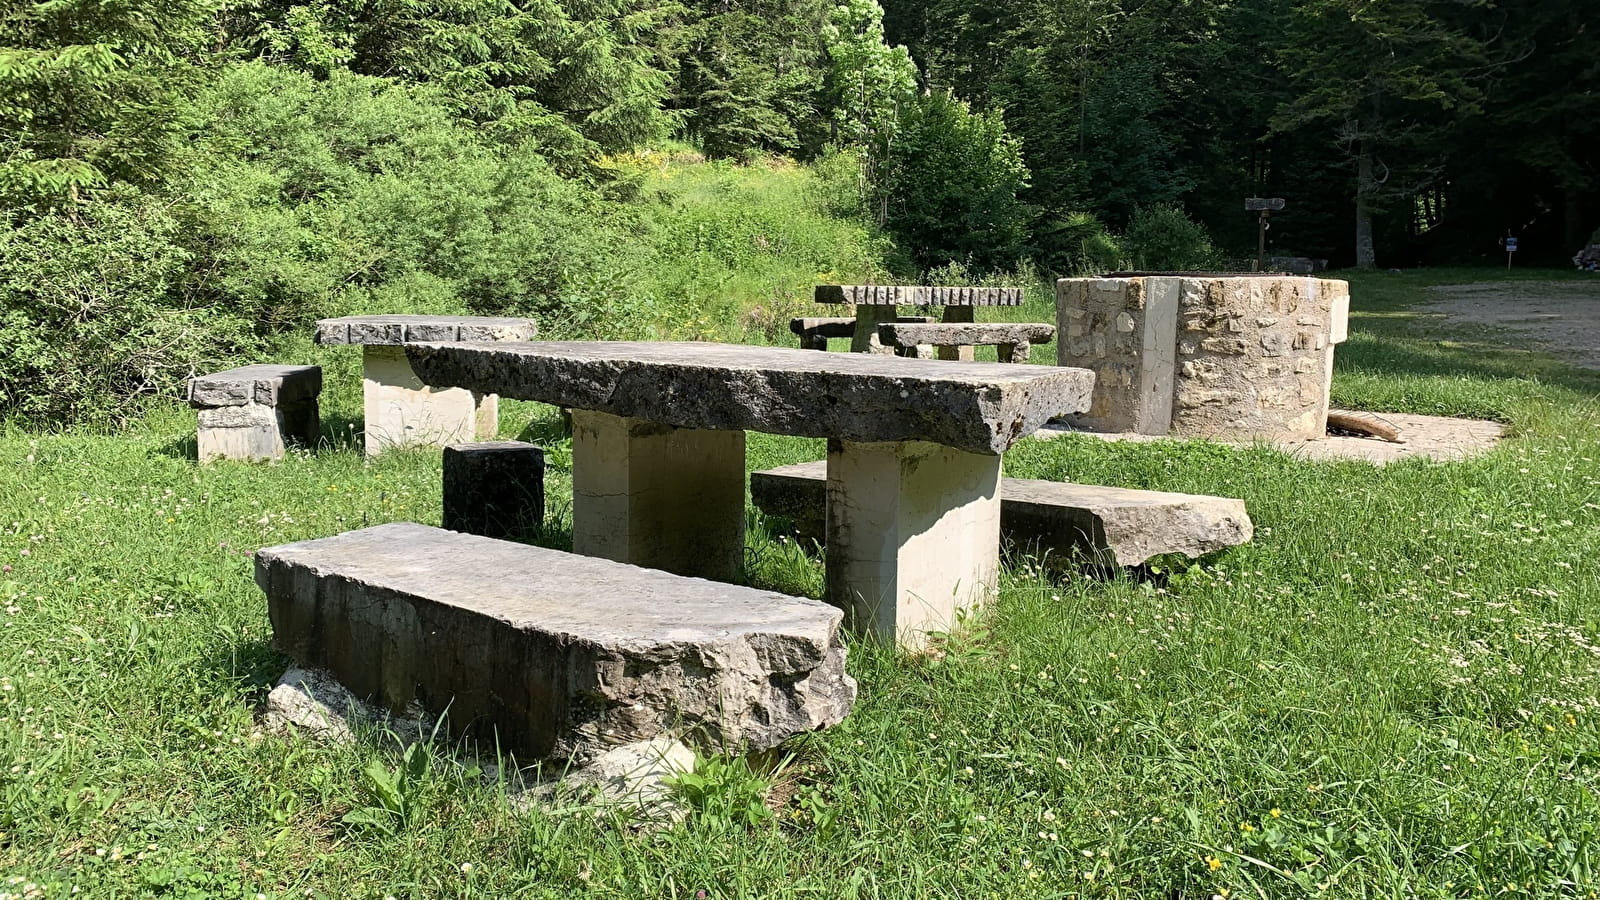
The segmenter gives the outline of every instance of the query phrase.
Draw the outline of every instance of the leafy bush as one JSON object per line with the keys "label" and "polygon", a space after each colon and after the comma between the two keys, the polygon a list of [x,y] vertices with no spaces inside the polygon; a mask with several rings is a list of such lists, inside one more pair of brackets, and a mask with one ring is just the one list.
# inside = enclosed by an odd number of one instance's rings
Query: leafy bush
{"label": "leafy bush", "polygon": [[888,201],[887,225],[923,269],[961,260],[978,269],[1011,267],[1021,257],[1031,210],[1017,198],[1029,179],[1017,141],[1007,133],[999,112],[975,113],[963,102],[941,93],[917,98],[903,113],[883,185]]}
{"label": "leafy bush", "polygon": [[1085,277],[1103,274],[1126,267],[1124,249],[1119,241],[1097,217],[1085,212],[1068,212],[1058,215],[1044,217],[1035,227],[1035,254],[1045,269],[1060,276]]}
{"label": "leafy bush", "polygon": [[0,236],[0,418],[19,416],[47,425],[125,415],[131,411],[129,400],[154,392],[172,390],[197,368],[208,368],[258,345],[249,317],[231,306],[208,307],[191,303],[182,286],[190,278],[191,256],[179,243],[183,227],[163,203],[122,190],[76,214],[43,214]]}
{"label": "leafy bush", "polygon": [[1124,239],[1125,248],[1135,268],[1145,270],[1166,270],[1175,271],[1213,269],[1220,267],[1220,255],[1213,246],[1204,226],[1192,220],[1177,206],[1145,206],[1135,211]]}
{"label": "leafy bush", "polygon": [[336,71],[328,81],[252,63],[227,72],[202,102],[204,117],[214,123],[197,151],[188,207],[198,242],[197,250],[210,301],[257,310],[264,331],[301,327],[317,315],[421,311],[532,314],[549,321],[594,319],[582,304],[597,302],[597,284],[624,280],[617,268],[623,236],[603,227],[608,219],[594,190],[560,177],[532,148],[497,148],[455,120],[431,90]]}

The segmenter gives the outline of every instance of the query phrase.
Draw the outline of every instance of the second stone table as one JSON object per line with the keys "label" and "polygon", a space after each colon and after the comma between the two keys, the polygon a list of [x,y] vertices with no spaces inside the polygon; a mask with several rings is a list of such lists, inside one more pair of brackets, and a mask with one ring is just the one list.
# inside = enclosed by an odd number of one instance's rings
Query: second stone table
{"label": "second stone table", "polygon": [[1094,378],[1087,370],[1039,366],[944,362],[707,343],[589,342],[508,342],[406,345],[411,367],[425,384],[557,405],[573,409],[573,551],[687,575],[734,581],[742,570],[745,497],[744,431],[828,438],[827,600],[844,609],[851,627],[916,647],[930,631],[948,630],[958,610],[992,594],[998,572],[1001,453],[1054,416],[1087,408]]}

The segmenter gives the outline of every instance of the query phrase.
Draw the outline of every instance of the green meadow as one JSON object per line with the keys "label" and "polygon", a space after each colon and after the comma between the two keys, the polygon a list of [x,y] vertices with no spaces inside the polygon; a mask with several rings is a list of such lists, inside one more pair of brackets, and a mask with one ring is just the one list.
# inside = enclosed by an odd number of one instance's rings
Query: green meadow
{"label": "green meadow", "polygon": [[[1600,875],[1600,375],[1425,313],[1430,285],[1505,277],[1489,270],[1355,276],[1352,338],[1338,350],[1334,403],[1356,409],[1481,417],[1506,423],[1511,437],[1489,453],[1456,463],[1302,462],[1272,449],[1177,442],[1109,444],[1085,437],[1026,442],[1006,456],[1006,474],[1244,497],[1257,530],[1252,543],[1194,564],[1170,560],[1145,572],[1093,578],[1009,554],[1001,596],[928,655],[909,656],[863,642],[849,648],[860,701],[845,723],[759,759],[702,758],[680,825],[639,831],[622,814],[569,805],[519,810],[470,758],[444,740],[403,758],[393,737],[375,731],[344,747],[262,733],[257,711],[288,661],[273,650],[263,597],[252,581],[252,550],[389,521],[439,522],[439,454],[360,455],[358,354],[291,343],[279,359],[326,366],[323,442],[276,465],[194,464],[192,414],[173,400],[121,425],[0,434],[0,897],[1020,898],[1596,897]],[[545,544],[567,541],[570,455],[553,409],[508,402],[501,432],[545,445],[550,463]],[[822,563],[750,513],[748,578],[756,584],[819,597]],[[807,306],[801,295],[776,308],[708,302],[662,334],[787,342],[778,320]],[[750,435],[751,469],[821,457],[822,442]],[[683,311],[699,296],[727,298],[726,279],[701,271],[671,288]],[[1018,317],[1049,319],[1049,290],[1040,285]]]}

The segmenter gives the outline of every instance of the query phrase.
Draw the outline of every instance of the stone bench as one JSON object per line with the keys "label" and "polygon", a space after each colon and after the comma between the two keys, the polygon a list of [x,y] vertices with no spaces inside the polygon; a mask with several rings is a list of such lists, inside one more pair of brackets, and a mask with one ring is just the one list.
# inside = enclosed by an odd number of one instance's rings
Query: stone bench
{"label": "stone bench", "polygon": [[[1010,541],[1063,560],[1081,559],[1124,566],[1137,566],[1159,555],[1177,553],[1192,558],[1250,541],[1254,530],[1242,500],[1217,497],[1025,479],[1004,478],[1001,487],[1000,527]],[[826,462],[817,461],[752,473],[750,481],[753,503],[766,514],[792,519],[802,538],[820,540],[825,528]]]}
{"label": "stone bench", "polygon": [[440,446],[467,441],[493,439],[498,431],[498,405],[496,396],[457,389],[437,390],[424,385],[411,368],[402,346],[418,342],[454,342],[529,341],[537,335],[537,326],[531,319],[416,315],[369,315],[320,320],[316,323],[315,342],[325,345],[362,345],[365,453],[372,456],[392,447],[425,445]]}
{"label": "stone bench", "polygon": [[[857,320],[853,317],[803,317],[790,320],[790,331],[800,339],[800,349],[826,351],[828,339],[852,339],[855,333]],[[896,323],[930,323],[935,321],[932,317],[922,316],[896,317]]]}
{"label": "stone bench", "polygon": [[1028,363],[1033,343],[1047,343],[1054,338],[1055,326],[1042,323],[981,323],[904,324],[897,322],[879,324],[878,329],[880,342],[885,346],[892,347],[897,355],[923,357],[922,347],[932,346],[938,349],[940,359],[971,358],[970,349],[963,358],[961,348],[995,345],[1001,363]]}
{"label": "stone bench", "polygon": [[853,704],[857,686],[845,672],[839,610],[818,601],[684,577],[605,560],[407,523],[395,523],[257,551],[254,577],[266,594],[276,646],[301,666],[327,670],[356,695],[398,712],[414,701],[445,720],[450,732],[491,741],[523,758],[586,760],[611,747],[684,731],[704,748],[726,751],[768,749],[797,734],[839,723]]}
{"label": "stone bench", "polygon": [[323,377],[319,366],[263,365],[246,366],[190,379],[187,400],[198,412],[197,450],[200,463],[226,459],[259,461],[282,459],[288,441],[314,447],[320,430],[319,399]]}

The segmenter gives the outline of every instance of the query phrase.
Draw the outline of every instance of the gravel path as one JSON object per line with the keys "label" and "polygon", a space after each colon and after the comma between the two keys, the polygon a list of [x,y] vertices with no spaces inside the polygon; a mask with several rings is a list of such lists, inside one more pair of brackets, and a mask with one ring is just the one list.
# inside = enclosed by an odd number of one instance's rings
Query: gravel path
{"label": "gravel path", "polygon": [[1503,332],[1503,342],[1515,345],[1534,345],[1583,368],[1600,369],[1600,277],[1582,281],[1536,281],[1484,283],[1438,286],[1431,289],[1439,298],[1420,306],[1423,311],[1441,314],[1450,322],[1483,325]]}

